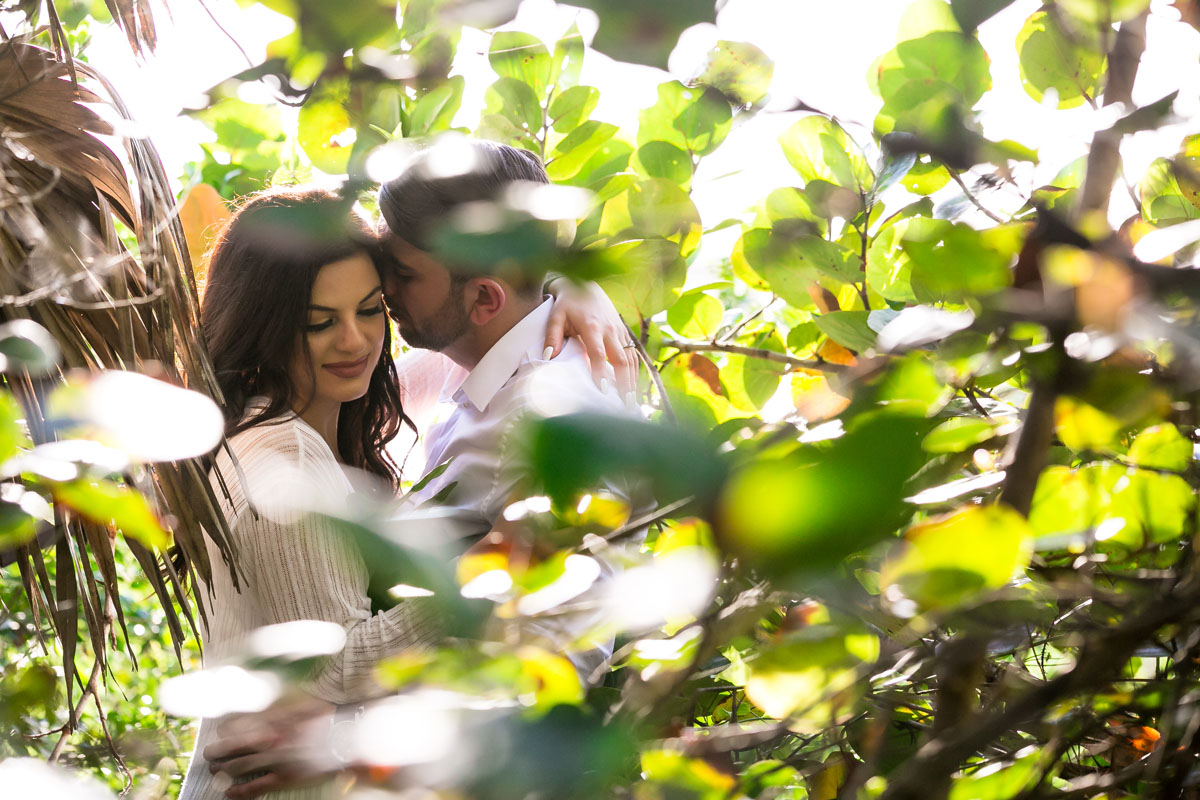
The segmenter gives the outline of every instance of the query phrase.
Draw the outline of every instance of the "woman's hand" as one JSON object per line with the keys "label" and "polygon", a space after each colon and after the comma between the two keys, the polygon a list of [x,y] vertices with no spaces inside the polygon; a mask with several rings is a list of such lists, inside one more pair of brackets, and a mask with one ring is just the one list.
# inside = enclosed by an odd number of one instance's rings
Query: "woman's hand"
{"label": "woman's hand", "polygon": [[552,357],[561,351],[564,336],[577,337],[583,346],[591,368],[593,378],[602,391],[606,389],[608,378],[606,362],[612,365],[617,391],[627,404],[634,405],[638,370],[638,356],[628,328],[603,290],[592,281],[580,286],[565,278],[556,278],[547,286],[555,301],[547,329],[545,344],[547,353]]}

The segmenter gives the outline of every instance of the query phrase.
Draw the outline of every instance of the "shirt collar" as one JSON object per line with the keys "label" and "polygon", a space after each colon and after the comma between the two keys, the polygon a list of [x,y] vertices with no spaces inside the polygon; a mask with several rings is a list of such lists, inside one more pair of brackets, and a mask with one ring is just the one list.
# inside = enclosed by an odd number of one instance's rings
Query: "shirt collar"
{"label": "shirt collar", "polygon": [[496,342],[464,379],[453,378],[443,388],[442,395],[460,403],[468,402],[480,412],[484,411],[497,393],[522,364],[541,362],[545,344],[545,333],[553,303],[553,298],[549,298],[523,318]]}

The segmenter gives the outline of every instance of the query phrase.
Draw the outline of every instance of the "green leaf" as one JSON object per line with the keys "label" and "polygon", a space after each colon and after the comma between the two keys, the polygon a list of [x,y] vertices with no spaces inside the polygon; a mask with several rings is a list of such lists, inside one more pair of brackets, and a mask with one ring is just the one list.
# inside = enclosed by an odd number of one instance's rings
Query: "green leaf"
{"label": "green leaf", "polygon": [[1170,423],[1164,423],[1143,430],[1136,436],[1129,449],[1128,460],[1138,466],[1182,472],[1192,464],[1194,447],[1191,441],[1183,436],[1175,425]]}
{"label": "green leaf", "polygon": [[713,0],[676,0],[653,7],[652,14],[643,0],[577,0],[572,5],[594,9],[599,17],[599,26],[592,44],[595,49],[615,59],[667,69],[668,57],[684,30],[699,23],[715,23],[716,13]]}
{"label": "green leaf", "polygon": [[5,495],[9,498],[11,492],[20,496],[21,500],[13,501],[6,499],[0,500],[0,546],[7,549],[17,547],[35,539],[38,528],[38,520],[22,507],[21,502],[26,496],[35,498],[45,505],[45,500],[35,493],[23,490],[13,492],[13,484],[5,484]]}
{"label": "green leaf", "polygon": [[600,96],[599,90],[589,86],[574,86],[558,94],[548,107],[548,115],[556,132],[565,133],[572,130],[584,122],[595,108]]}
{"label": "green leaf", "polygon": [[44,375],[57,367],[61,359],[60,350],[56,341],[46,329],[34,321],[26,319],[17,319],[0,325],[0,372],[15,373],[24,372],[33,377]]}
{"label": "green leaf", "polygon": [[674,182],[657,177],[635,183],[629,190],[629,213],[635,229],[646,238],[655,237],[667,238],[678,243],[681,254],[686,257],[698,247],[702,231],[702,225],[699,213],[687,192]]}
{"label": "green leaf", "polygon": [[425,136],[446,130],[451,126],[454,117],[461,105],[465,79],[461,76],[453,76],[445,83],[433,89],[420,97],[408,115],[407,136]]}
{"label": "green leaf", "polygon": [[820,730],[845,717],[853,708],[866,685],[858,677],[858,670],[864,663],[871,664],[879,657],[880,647],[878,638],[865,630],[845,630],[830,623],[810,626],[790,634],[782,641],[762,648],[757,658],[749,663],[749,675],[745,689],[747,698],[771,717],[789,720],[789,728],[800,731]]}
{"label": "green leaf", "polygon": [[349,115],[341,100],[335,95],[327,95],[322,98],[308,102],[299,110],[297,140],[314,167],[328,174],[334,175],[346,173],[352,149],[351,136],[353,129]]}
{"label": "green leaf", "polygon": [[577,25],[573,23],[567,32],[555,43],[551,73],[549,83],[555,87],[559,97],[566,90],[576,87],[580,76],[585,50],[585,45]]}
{"label": "green leaf", "polygon": [[849,283],[855,283],[863,280],[863,263],[858,253],[840,244],[828,241],[818,236],[804,234],[793,239],[792,246],[799,265],[815,267],[819,271],[837,280]]}
{"label": "green leaf", "polygon": [[973,33],[980,24],[1012,4],[1013,0],[949,0],[956,21],[960,29],[966,33]]}
{"label": "green leaf", "polygon": [[705,67],[695,82],[716,89],[726,96],[733,105],[744,106],[754,105],[764,98],[769,89],[773,74],[774,64],[761,49],[751,43],[720,40],[709,53]]}
{"label": "green leaf", "polygon": [[618,311],[629,322],[652,316],[672,304],[675,299],[674,290],[682,286],[686,277],[687,265],[680,253],[678,244],[665,239],[649,239],[623,242],[606,247],[610,256],[627,270],[622,274],[597,281],[612,300]]}
{"label": "green leaf", "polygon": [[813,316],[813,321],[830,339],[854,351],[861,353],[873,347],[876,339],[876,333],[868,326],[869,311],[836,311]]}
{"label": "green leaf", "polygon": [[1102,83],[1105,66],[1104,54],[1079,42],[1078,37],[1066,33],[1052,15],[1044,11],[1038,11],[1028,18],[1017,37],[1017,46],[1022,84],[1026,92],[1035,100],[1040,102],[1048,90],[1054,89],[1058,95],[1057,107],[1061,109],[1077,107],[1089,99],[1096,99]]}
{"label": "green leaf", "polygon": [[812,223],[813,229],[809,232],[823,236],[827,230],[828,226],[825,218],[818,212],[808,194],[803,190],[792,187],[781,187],[770,191],[764,204],[767,217],[772,223],[783,219],[796,220],[804,220]]}
{"label": "green leaf", "polygon": [[22,451],[30,449],[32,444],[25,426],[25,411],[10,392],[0,390],[0,464]]}
{"label": "green leaf", "polygon": [[529,85],[538,101],[544,97],[551,80],[554,63],[544,43],[532,34],[516,31],[500,31],[493,36],[489,50],[489,62],[498,75],[518,80]]}
{"label": "green leaf", "polygon": [[510,77],[502,77],[490,86],[485,93],[485,113],[500,115],[523,133],[536,136],[540,133],[543,123],[542,109],[532,88],[521,81]]}
{"label": "green leaf", "polygon": [[903,180],[904,187],[911,192],[920,195],[930,195],[944,187],[952,178],[945,166],[926,155],[922,155],[909,171]]}
{"label": "green leaf", "polygon": [[911,285],[912,262],[903,248],[903,238],[907,225],[907,221],[902,220],[884,229],[875,236],[868,250],[866,266],[866,279],[868,286],[888,301],[904,303],[915,303],[917,299]]}
{"label": "green leaf", "polygon": [[75,481],[53,484],[52,489],[54,502],[63,504],[83,516],[100,524],[112,524],[123,533],[136,539],[148,547],[164,550],[171,544],[170,536],[143,497],[135,491],[105,479],[95,480],[80,479]]}
{"label": "green leaf", "polygon": [[1151,0],[1057,0],[1056,6],[1085,25],[1110,25],[1131,19],[1149,7]]}
{"label": "green leaf", "polygon": [[773,291],[795,308],[814,308],[809,289],[819,277],[812,263],[802,263],[797,257],[794,247],[794,238],[780,235],[775,229],[753,228],[744,232],[735,247],[731,257],[735,272],[753,288]]}
{"label": "green leaf", "polygon": [[649,177],[665,179],[685,187],[690,183],[693,171],[693,165],[688,153],[671,143],[662,141],[650,141],[639,147],[634,155],[632,162],[635,169]]}
{"label": "green leaf", "polygon": [[[730,355],[727,366],[721,371],[721,381],[731,402],[745,411],[758,412],[777,392],[782,376],[787,370],[785,365],[765,359],[742,355]],[[778,353],[786,353],[785,342],[774,326],[769,324],[738,337],[736,344],[760,350]]]}
{"label": "green leaf", "polygon": [[910,173],[917,160],[917,155],[913,153],[908,153],[897,156],[886,155],[877,175],[877,179],[872,192],[876,197],[892,186],[898,183]]}
{"label": "green leaf", "polygon": [[851,554],[890,536],[904,516],[905,483],[925,461],[919,443],[930,425],[924,418],[877,412],[859,416],[845,435],[817,446],[806,445],[783,457],[761,457],[739,469],[721,491],[713,530],[723,550],[768,575],[825,574]]}
{"label": "green leaf", "polygon": [[962,452],[973,446],[992,438],[995,434],[997,424],[994,420],[972,417],[954,417],[941,423],[926,436],[922,443],[923,448],[929,453],[955,453]]}
{"label": "green leaf", "polygon": [[1158,158],[1153,161],[1144,175],[1139,185],[1139,190],[1143,217],[1149,222],[1161,227],[1184,221],[1200,218],[1200,209],[1189,200],[1179,182],[1174,163],[1168,158]]}
{"label": "green leaf", "polygon": [[[900,121],[917,119],[908,112],[930,101],[944,102],[965,111],[971,109],[992,86],[987,54],[975,38],[955,31],[936,31],[900,43],[874,65],[872,72],[877,92],[884,101],[885,113]],[[911,131],[915,128],[901,124],[897,126]]]}
{"label": "green leaf", "polygon": [[729,104],[720,92],[706,87],[688,87],[677,80],[659,84],[657,104],[640,112],[637,142],[638,147],[652,141],[665,141],[680,147],[694,157],[710,154],[723,142],[730,129],[732,114]]}
{"label": "green leaf", "polygon": [[990,294],[1005,288],[1011,283],[1010,264],[1015,258],[1026,230],[1020,225],[997,226],[981,232],[966,225],[919,217],[909,220],[899,245],[911,261],[911,285],[920,302],[961,302],[968,297]]}
{"label": "green leaf", "polygon": [[892,587],[920,609],[947,608],[968,601],[983,592],[1000,588],[1028,565],[1032,550],[1032,530],[1022,515],[1005,505],[968,506],[952,515],[913,526],[905,533],[905,543],[883,565],[880,577],[880,587]]}
{"label": "green leaf", "polygon": [[874,176],[860,149],[836,122],[820,115],[812,115],[796,121],[778,139],[788,161],[806,182],[822,180],[858,193],[866,193],[873,184]]}
{"label": "green leaf", "polygon": [[724,308],[718,299],[702,292],[686,292],[667,310],[667,321],[683,338],[694,339],[708,339],[719,327],[723,317]]}
{"label": "green leaf", "polygon": [[583,166],[617,131],[617,127],[609,123],[590,120],[576,128],[555,146],[546,164],[546,171],[552,181],[565,181],[577,174]]}

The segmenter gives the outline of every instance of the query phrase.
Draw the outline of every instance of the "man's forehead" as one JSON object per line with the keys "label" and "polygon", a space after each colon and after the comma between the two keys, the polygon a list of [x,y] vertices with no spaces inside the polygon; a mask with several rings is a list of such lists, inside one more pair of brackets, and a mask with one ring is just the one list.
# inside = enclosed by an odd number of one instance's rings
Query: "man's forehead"
{"label": "man's forehead", "polygon": [[384,246],[401,267],[425,271],[446,269],[431,254],[418,248],[395,234],[387,233],[384,237]]}

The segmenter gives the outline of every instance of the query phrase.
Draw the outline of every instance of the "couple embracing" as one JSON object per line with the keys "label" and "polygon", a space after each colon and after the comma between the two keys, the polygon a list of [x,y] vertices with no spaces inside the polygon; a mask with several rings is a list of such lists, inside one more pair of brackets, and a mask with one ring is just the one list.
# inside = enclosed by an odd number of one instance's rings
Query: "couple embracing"
{"label": "couple embracing", "polygon": [[[337,193],[314,189],[265,192],[248,200],[225,226],[211,255],[200,317],[222,395],[229,447],[217,455],[214,482],[239,553],[240,590],[214,553],[212,583],[197,592],[209,607],[205,658],[213,663],[235,655],[243,639],[257,627],[303,619],[333,621],[346,631],[346,644],[308,681],[307,691],[330,704],[357,704],[380,693],[371,675],[378,660],[400,650],[433,646],[440,635],[437,617],[418,598],[373,615],[367,593],[368,569],[359,553],[323,517],[297,516],[283,499],[303,484],[325,493],[348,495],[352,491],[344,466],[367,472],[398,489],[399,469],[386,448],[404,426],[441,403],[439,420],[424,433],[428,466],[451,460],[448,468],[419,492],[418,500],[437,497],[453,484],[445,512],[468,533],[486,534],[525,474],[514,435],[520,421],[540,407],[619,412],[634,387],[637,365],[623,324],[599,289],[543,299],[542,277],[525,272],[494,274],[461,271],[431,255],[439,224],[468,204],[493,201],[516,182],[548,183],[542,164],[529,153],[491,142],[473,141],[464,153],[473,163],[446,170],[437,147],[419,153],[379,191],[380,231],[373,231]],[[222,796],[199,755],[191,763],[181,799],[208,800]],[[389,314],[408,345],[430,350],[392,361]],[[217,738],[214,721],[206,720],[199,731],[197,754]],[[321,786],[277,795],[323,797]],[[579,334],[563,344],[564,332]]]}

